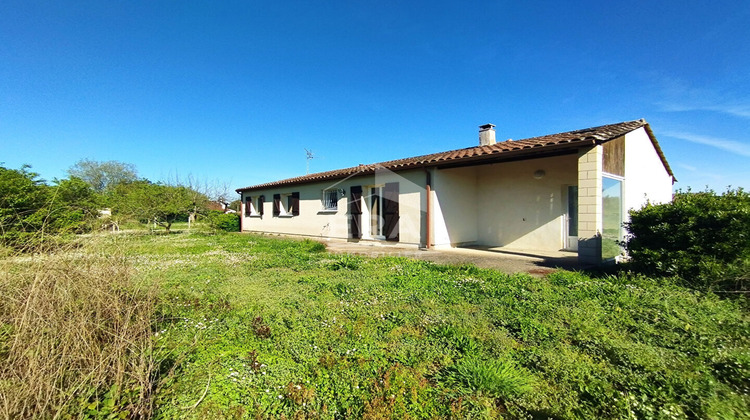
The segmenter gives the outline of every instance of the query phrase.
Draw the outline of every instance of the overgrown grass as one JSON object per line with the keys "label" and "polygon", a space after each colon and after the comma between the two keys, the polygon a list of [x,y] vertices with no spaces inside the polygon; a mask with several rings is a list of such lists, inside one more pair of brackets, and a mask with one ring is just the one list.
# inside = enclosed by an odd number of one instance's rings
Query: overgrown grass
{"label": "overgrown grass", "polygon": [[[131,281],[123,290],[141,290],[138,285],[157,285],[158,295],[138,295],[152,304],[149,349],[154,361],[147,375],[154,397],[145,400],[156,418],[719,418],[747,418],[750,407],[749,323],[740,303],[640,277],[590,278],[578,273],[558,272],[541,279],[521,274],[509,275],[470,266],[446,266],[394,257],[374,258],[327,254],[320,243],[241,234],[186,233],[173,235],[112,235],[94,239],[101,254],[117,248],[127,259]],[[7,260],[9,273],[34,272],[24,261]],[[17,333],[3,317],[5,350]],[[104,392],[89,394],[88,401],[108,401]],[[2,352],[4,367],[16,350]]]}
{"label": "overgrown grass", "polygon": [[156,289],[137,285],[126,258],[109,250],[105,254],[93,249],[79,248],[58,250],[56,254],[21,254],[0,260],[0,357],[0,415],[6,419],[27,418],[105,417],[109,415],[127,417],[149,417],[152,412],[152,393],[157,370],[151,329],[156,307]]}

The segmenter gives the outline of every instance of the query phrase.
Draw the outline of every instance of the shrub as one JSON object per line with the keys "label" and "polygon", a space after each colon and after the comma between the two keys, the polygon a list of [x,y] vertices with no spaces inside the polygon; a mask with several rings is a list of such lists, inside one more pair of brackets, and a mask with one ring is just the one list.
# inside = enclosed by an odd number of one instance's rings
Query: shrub
{"label": "shrub", "polygon": [[240,229],[239,215],[235,213],[224,213],[220,211],[210,211],[207,217],[208,222],[212,229],[219,231],[232,232],[238,232]]}
{"label": "shrub", "polygon": [[631,265],[635,270],[652,275],[678,278],[686,286],[702,290],[744,290],[750,271],[750,195],[740,188],[718,195],[712,191],[696,192],[678,192],[671,203],[646,206],[642,209],[630,212],[630,221],[624,224],[630,234],[624,244],[632,260]]}

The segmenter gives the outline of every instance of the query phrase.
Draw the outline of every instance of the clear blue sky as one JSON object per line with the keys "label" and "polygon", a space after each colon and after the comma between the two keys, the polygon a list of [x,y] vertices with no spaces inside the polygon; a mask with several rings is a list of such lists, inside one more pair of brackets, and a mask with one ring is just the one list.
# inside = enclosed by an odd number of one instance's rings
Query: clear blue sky
{"label": "clear blue sky", "polygon": [[6,0],[0,3],[0,162],[13,169],[27,162],[46,179],[66,177],[66,170],[79,159],[116,160],[135,164],[141,176],[154,180],[178,176],[225,182],[233,188],[305,174],[305,147],[318,156],[309,163],[314,172],[476,145],[478,124],[496,123],[499,139],[516,139],[641,118],[648,119],[678,178],[677,188],[724,190],[727,185],[750,187],[750,1],[657,1],[613,2],[515,1],[469,2],[419,1],[237,1],[62,1]]}

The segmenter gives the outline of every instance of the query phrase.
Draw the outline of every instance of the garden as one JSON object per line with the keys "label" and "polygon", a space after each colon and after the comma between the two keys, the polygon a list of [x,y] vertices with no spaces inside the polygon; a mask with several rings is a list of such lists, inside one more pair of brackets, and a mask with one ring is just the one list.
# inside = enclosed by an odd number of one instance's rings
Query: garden
{"label": "garden", "polygon": [[[209,196],[194,184],[153,182],[138,178],[130,165],[83,161],[71,170],[71,178],[48,184],[27,168],[0,171],[0,417],[68,419],[349,419],[505,418],[510,419],[738,419],[750,417],[750,328],[747,295],[750,272],[750,195],[739,188],[724,193],[679,191],[671,204],[649,205],[631,213],[625,225],[629,236],[611,250],[626,249],[631,261],[605,271],[581,272],[558,270],[542,278],[462,265],[444,265],[398,257],[368,257],[329,253],[322,242],[238,233],[238,215],[208,210]],[[106,219],[99,210],[106,205],[114,211]]]}
{"label": "garden", "polygon": [[[3,363],[1,412],[7,417],[155,418],[746,418],[749,406],[750,328],[744,299],[729,299],[633,274],[592,276],[560,270],[544,278],[390,257],[372,258],[329,254],[320,242],[240,234],[219,234],[195,229],[169,235],[136,232],[82,237],[65,251],[43,255],[6,257],[2,262],[2,329],[0,353]],[[26,381],[46,375],[57,377],[57,391]],[[87,313],[70,327],[71,313]]]}

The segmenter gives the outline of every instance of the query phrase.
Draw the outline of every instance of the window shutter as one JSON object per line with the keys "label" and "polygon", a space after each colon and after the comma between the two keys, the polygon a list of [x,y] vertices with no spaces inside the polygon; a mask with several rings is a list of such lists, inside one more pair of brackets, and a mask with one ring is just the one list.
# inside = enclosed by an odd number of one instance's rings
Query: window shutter
{"label": "window shutter", "polygon": [[350,238],[359,239],[362,237],[361,224],[361,217],[362,211],[361,206],[362,186],[352,186],[350,190],[350,198],[349,206],[350,216]]}
{"label": "window shutter", "polygon": [[299,214],[299,192],[293,192],[291,195],[292,202],[291,207],[293,217],[294,216],[298,216]]}
{"label": "window shutter", "polygon": [[252,197],[248,196],[246,197],[245,198],[245,204],[244,215],[246,216],[250,216],[251,214],[251,198]]}
{"label": "window shutter", "polygon": [[258,197],[258,208],[257,210],[259,215],[263,216],[263,206],[265,201],[265,197],[266,196],[262,195]]}
{"label": "window shutter", "polygon": [[273,216],[279,216],[280,214],[280,207],[281,195],[279,194],[274,194],[273,197]]}
{"label": "window shutter", "polygon": [[399,184],[397,183],[386,183],[384,190],[383,204],[384,208],[384,233],[387,241],[399,241]]}

